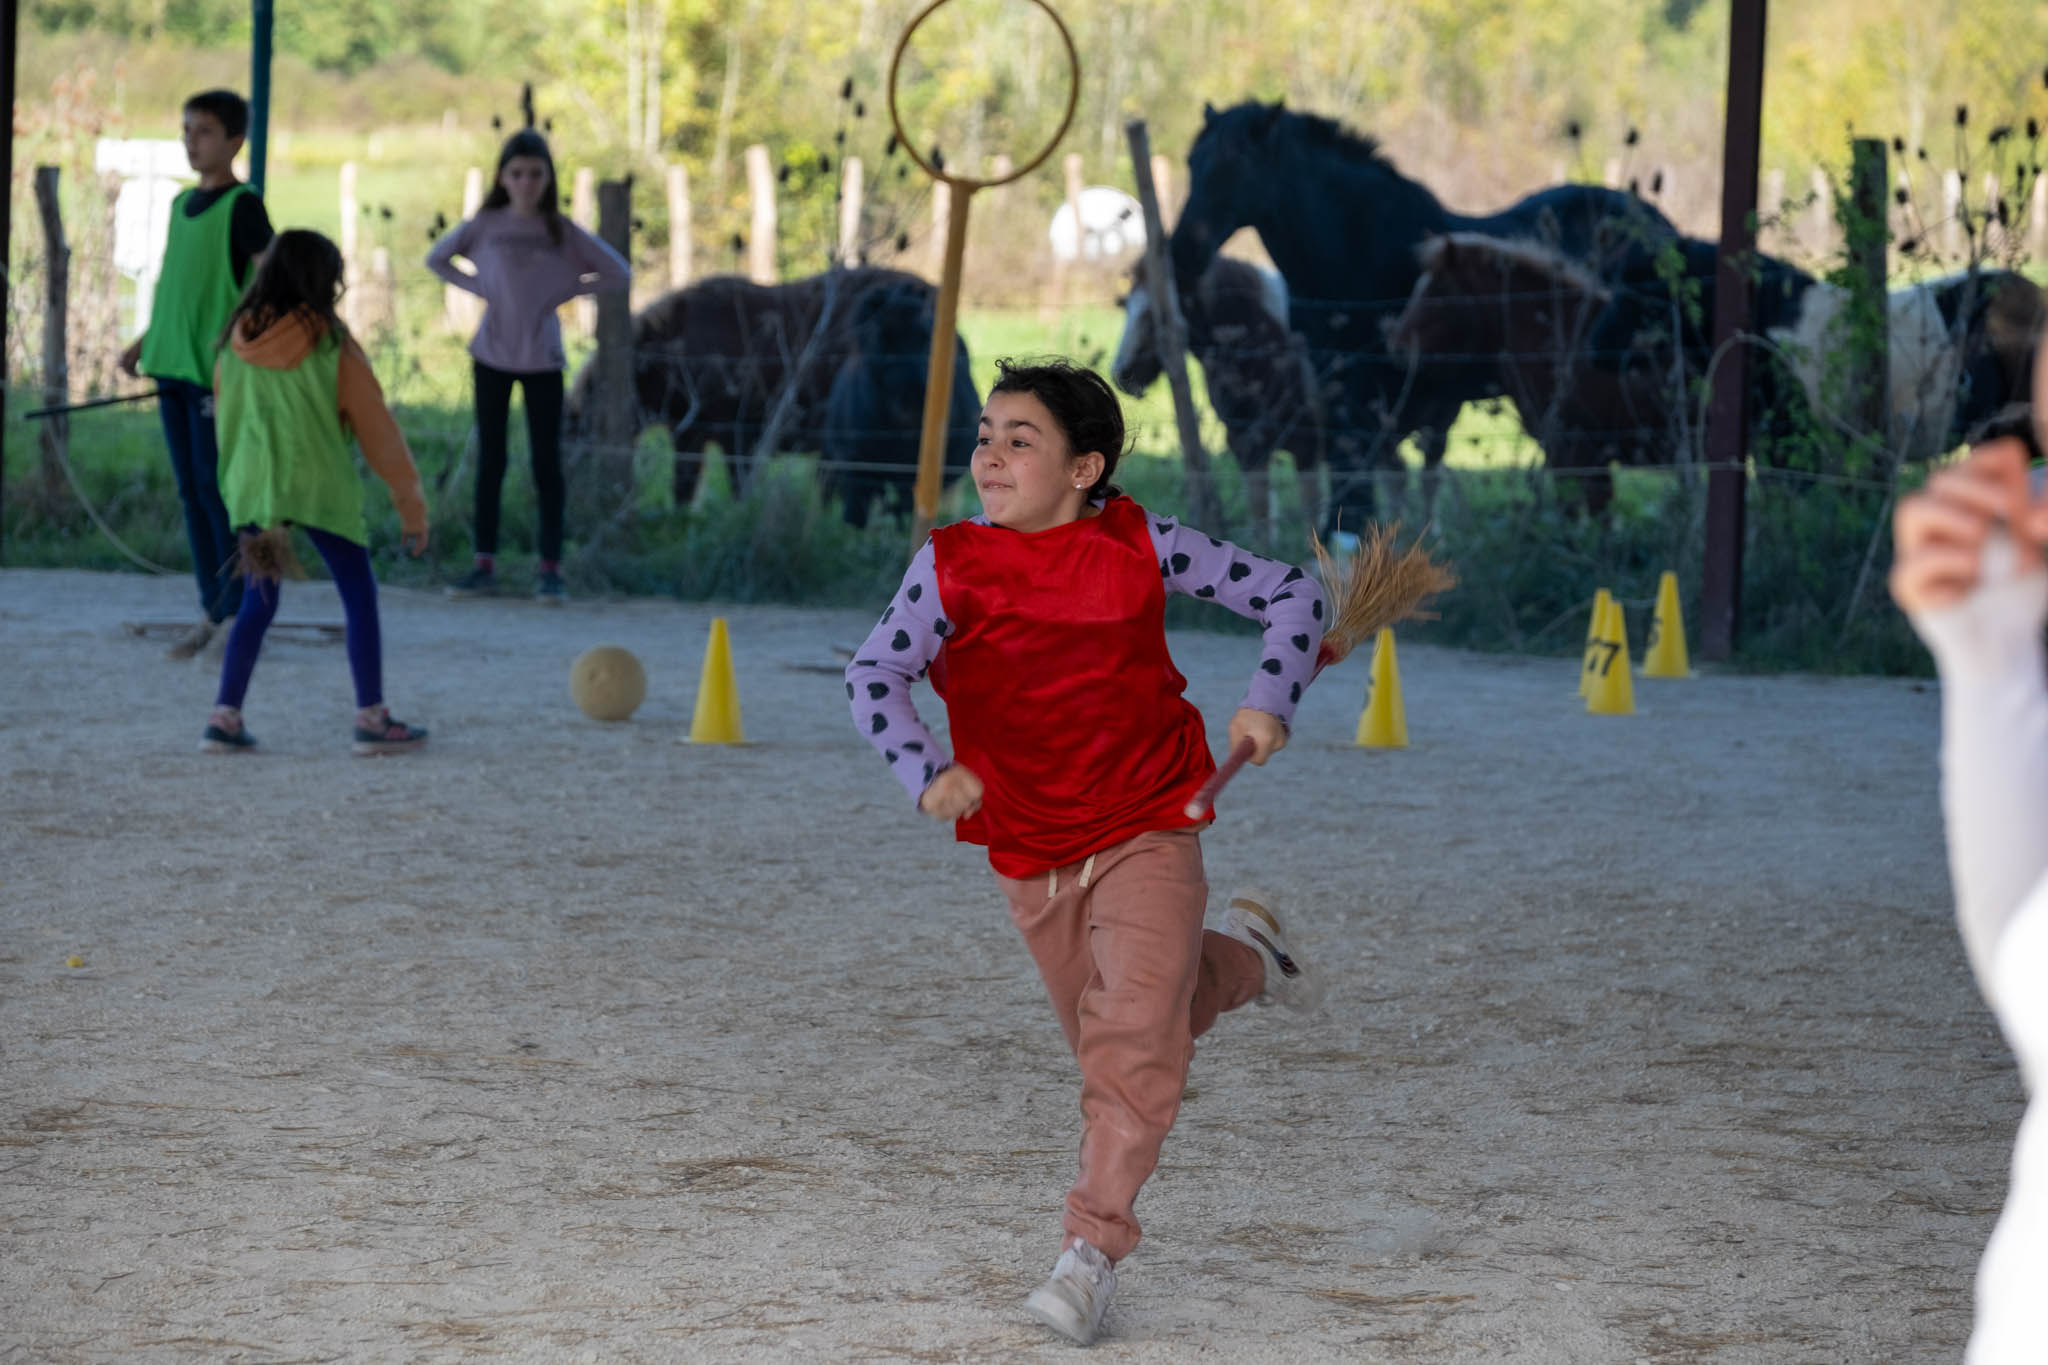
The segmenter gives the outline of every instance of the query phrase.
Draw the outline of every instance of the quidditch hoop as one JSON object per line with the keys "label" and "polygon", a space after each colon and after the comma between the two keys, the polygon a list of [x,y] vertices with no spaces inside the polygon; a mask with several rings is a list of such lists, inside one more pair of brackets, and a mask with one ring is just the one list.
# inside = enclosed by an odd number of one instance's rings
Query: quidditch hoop
{"label": "quidditch hoop", "polygon": [[1064,112],[1057,129],[1043,150],[1002,178],[987,179],[958,175],[940,170],[928,161],[905,131],[900,116],[897,91],[899,70],[911,37],[922,23],[949,0],[933,0],[907,26],[898,42],[890,66],[888,81],[888,101],[892,124],[899,143],[912,160],[932,178],[969,191],[1008,184],[1028,174],[1045,162],[1061,142],[1076,113],[1080,79],[1078,54],[1068,29],[1047,0],[1029,0],[1051,19],[1064,46],[1070,67],[1069,91]]}

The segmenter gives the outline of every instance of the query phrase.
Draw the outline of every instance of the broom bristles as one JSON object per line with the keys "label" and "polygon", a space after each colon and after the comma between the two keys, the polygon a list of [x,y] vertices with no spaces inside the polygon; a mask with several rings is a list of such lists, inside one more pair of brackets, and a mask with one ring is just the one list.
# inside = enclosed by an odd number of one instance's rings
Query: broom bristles
{"label": "broom bristles", "polygon": [[266,581],[275,582],[287,577],[303,580],[307,575],[294,551],[289,526],[277,526],[254,535],[244,533],[240,539],[237,555],[233,561],[233,571],[252,583]]}
{"label": "broom bristles", "polygon": [[1427,619],[1435,614],[1422,608],[1427,599],[1456,587],[1458,580],[1449,566],[1432,560],[1420,544],[1411,544],[1405,551],[1395,548],[1399,525],[1366,527],[1357,551],[1347,566],[1339,566],[1318,535],[1311,533],[1319,574],[1324,583],[1332,615],[1319,651],[1327,662],[1342,661],[1356,646],[1376,636],[1381,629],[1406,619]]}

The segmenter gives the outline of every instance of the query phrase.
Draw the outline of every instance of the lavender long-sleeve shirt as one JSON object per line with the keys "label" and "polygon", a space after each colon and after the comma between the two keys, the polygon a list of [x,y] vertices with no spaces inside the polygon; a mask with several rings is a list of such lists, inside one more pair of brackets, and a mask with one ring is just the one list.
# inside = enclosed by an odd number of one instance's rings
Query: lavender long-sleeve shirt
{"label": "lavender long-sleeve shirt", "polygon": [[[561,218],[562,242],[554,242],[542,217],[523,217],[509,208],[485,209],[445,234],[432,248],[425,263],[440,279],[485,299],[486,311],[469,349],[475,359],[495,369],[521,374],[563,369],[565,360],[556,309],[577,296],[625,289],[631,281],[631,266],[616,251],[566,218]],[[475,267],[475,274],[463,272],[452,263],[460,255]]]}
{"label": "lavender long-sleeve shirt", "polygon": [[[1320,586],[1299,568],[1246,551],[1155,513],[1147,513],[1148,531],[1166,590],[1217,603],[1262,625],[1261,657],[1240,707],[1257,709],[1289,722],[1312,673],[1328,610]],[[924,677],[951,628],[938,588],[934,548],[928,540],[915,556],[893,600],[844,673],[854,723],[883,756],[914,802],[950,760],[918,715],[911,697],[911,684]]]}

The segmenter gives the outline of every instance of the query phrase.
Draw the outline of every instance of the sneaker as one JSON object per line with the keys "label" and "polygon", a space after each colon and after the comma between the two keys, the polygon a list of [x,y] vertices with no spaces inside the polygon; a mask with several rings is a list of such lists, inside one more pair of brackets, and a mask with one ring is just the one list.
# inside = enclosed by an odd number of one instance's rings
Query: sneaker
{"label": "sneaker", "polygon": [[359,712],[356,720],[352,750],[357,756],[373,756],[409,752],[423,746],[428,736],[427,729],[408,725],[391,717],[387,708],[380,705],[365,712]]}
{"label": "sneaker", "polygon": [[257,740],[248,732],[243,724],[239,708],[216,706],[213,711],[203,735],[200,751],[205,753],[228,754],[252,752],[257,746]]}
{"label": "sneaker", "polygon": [[497,581],[494,569],[480,565],[473,568],[465,575],[447,587],[447,596],[457,599],[494,596],[497,591]]}
{"label": "sneaker", "polygon": [[1265,983],[1256,1003],[1262,1006],[1277,1004],[1299,1011],[1311,1010],[1321,1001],[1322,985],[1318,978],[1310,974],[1283,934],[1271,897],[1262,891],[1244,888],[1233,894],[1221,922],[1220,931],[1252,948],[1260,956],[1265,968]]}
{"label": "sneaker", "polygon": [[1087,1241],[1075,1241],[1061,1253],[1048,1280],[1028,1296],[1023,1307],[1034,1319],[1076,1344],[1085,1346],[1093,1343],[1099,1335],[1116,1283],[1116,1273],[1104,1254]]}
{"label": "sneaker", "polygon": [[187,660],[198,654],[216,634],[216,625],[208,618],[196,624],[169,646],[165,652],[165,658],[172,660]]}
{"label": "sneaker", "polygon": [[566,594],[562,578],[559,572],[543,571],[537,574],[534,596],[538,602],[548,605],[563,605],[566,601]]}

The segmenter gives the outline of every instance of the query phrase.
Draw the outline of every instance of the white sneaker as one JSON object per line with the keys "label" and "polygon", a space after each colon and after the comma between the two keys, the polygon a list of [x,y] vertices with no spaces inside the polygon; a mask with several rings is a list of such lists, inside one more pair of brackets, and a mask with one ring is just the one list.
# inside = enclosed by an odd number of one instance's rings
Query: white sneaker
{"label": "white sneaker", "polygon": [[1233,894],[1220,924],[1220,931],[1252,948],[1260,956],[1265,968],[1265,983],[1256,1003],[1262,1006],[1278,1004],[1297,1011],[1311,1011],[1322,999],[1321,979],[1310,973],[1284,936],[1270,894],[1244,887]]}
{"label": "white sneaker", "polygon": [[1023,1307],[1036,1320],[1076,1344],[1086,1346],[1098,1337],[1116,1284],[1116,1273],[1104,1253],[1085,1241],[1075,1241],[1061,1253],[1048,1280],[1028,1296]]}

